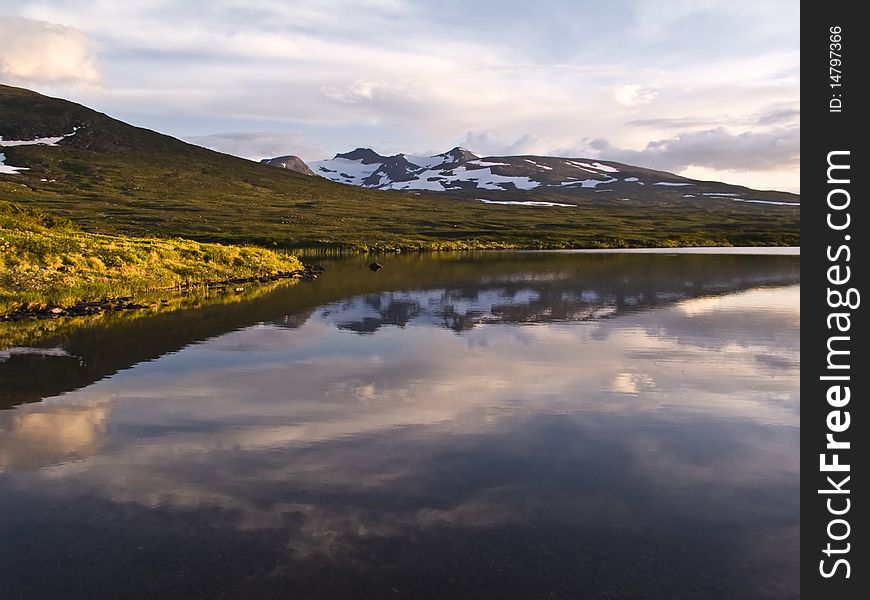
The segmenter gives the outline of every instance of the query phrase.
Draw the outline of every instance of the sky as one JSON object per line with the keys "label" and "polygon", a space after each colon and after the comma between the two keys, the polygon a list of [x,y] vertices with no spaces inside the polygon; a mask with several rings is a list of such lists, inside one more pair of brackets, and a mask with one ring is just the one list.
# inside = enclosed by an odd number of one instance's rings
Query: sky
{"label": "sky", "polygon": [[294,153],[309,162],[364,146],[385,154],[435,154],[459,145],[483,155],[535,154],[605,159],[764,189],[799,191],[800,113],[799,1],[795,0],[555,0],[536,2],[508,0],[325,0],[191,1],[147,0],[0,0],[0,82],[75,101],[120,119],[251,160]]}

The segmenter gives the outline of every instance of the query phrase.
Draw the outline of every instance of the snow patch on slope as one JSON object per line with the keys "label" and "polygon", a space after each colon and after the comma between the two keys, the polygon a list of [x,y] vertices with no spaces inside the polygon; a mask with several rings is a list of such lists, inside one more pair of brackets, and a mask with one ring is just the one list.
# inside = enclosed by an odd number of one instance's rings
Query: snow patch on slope
{"label": "snow patch on slope", "polygon": [[[469,171],[462,166],[454,171],[463,172],[469,174],[464,178],[471,179],[476,179],[478,187],[482,187],[486,189],[501,190],[506,189],[499,184],[512,184],[518,189],[532,189],[541,185],[540,182],[534,181],[527,177],[521,177],[503,176],[492,173],[491,168],[477,169]],[[457,172],[457,178],[462,179],[462,175]]]}
{"label": "snow patch on slope", "polygon": [[0,152],[0,174],[18,174],[22,171],[29,169],[25,167],[17,167],[5,164],[6,155]]}
{"label": "snow patch on slope", "polygon": [[593,167],[601,171],[612,173],[616,173],[620,171],[614,167],[597,162],[593,163]]}
{"label": "snow patch on slope", "polygon": [[527,162],[541,169],[548,170],[552,170],[552,167],[536,163],[535,161],[528,159],[524,159],[526,163]]}
{"label": "snow patch on slope", "polygon": [[379,189],[405,190],[418,190],[441,191],[457,187],[452,185],[450,181],[445,178],[440,178],[431,180],[427,179],[421,179],[416,181],[400,182],[394,182],[389,185],[385,185]]}
{"label": "snow patch on slope", "polygon": [[574,186],[578,184],[582,188],[594,188],[600,184],[607,184],[616,182],[618,180],[614,178],[611,178],[606,180],[588,179],[573,181],[563,182],[559,184],[562,186]]}
{"label": "snow patch on slope", "polygon": [[[740,202],[751,203],[765,204],[772,205],[789,206],[800,207],[800,203],[791,202],[775,201],[771,201],[755,199],[748,199],[729,197],[729,199]],[[725,199],[724,195],[722,198]]]}
{"label": "snow patch on slope", "polygon": [[[502,191],[509,188],[505,188],[500,184],[512,184],[518,189],[529,190],[537,187],[541,184],[526,177],[515,177],[498,175],[493,173],[490,167],[479,169],[468,169],[464,167],[457,167],[447,170],[429,170],[418,174],[415,181],[395,182],[382,188],[398,190],[429,189],[442,190],[451,187],[457,187],[458,182],[470,182],[475,184],[478,189],[484,189]],[[433,183],[442,186],[434,187]]]}
{"label": "snow patch on slope", "polygon": [[[8,147],[34,145],[39,145],[56,146],[59,141],[76,133],[79,127],[74,127],[72,132],[59,136],[38,138],[30,140],[5,140],[0,135],[0,147]],[[0,153],[0,174],[18,174],[26,170],[30,170],[26,167],[17,167],[5,164],[6,157],[4,153]]]}
{"label": "snow patch on slope", "polygon": [[489,166],[512,166],[508,163],[494,162],[489,162],[481,160],[475,160],[473,161],[468,161],[467,165],[468,164],[474,166],[488,167]]}
{"label": "snow patch on slope", "polygon": [[72,132],[54,137],[46,137],[29,140],[4,140],[2,136],[0,136],[0,146],[11,147],[15,146],[36,145],[40,145],[57,146],[58,142],[65,138],[73,135],[78,131],[79,127],[74,127]]}
{"label": "snow patch on slope", "polygon": [[49,137],[39,138],[31,140],[4,140],[0,135],[0,146],[10,147],[14,146],[37,145],[41,145],[56,146],[58,142],[67,136]]}
{"label": "snow patch on slope", "polygon": [[611,166],[603,164],[599,162],[590,163],[568,160],[567,163],[577,168],[591,172],[598,171],[613,173],[619,172],[619,170]]}
{"label": "snow patch on slope", "polygon": [[358,181],[353,182],[361,184],[363,179],[369,176],[381,166],[379,163],[363,164],[362,160],[354,160],[342,158],[333,158],[335,159],[314,162],[310,165],[313,171],[321,176],[334,181],[345,182],[349,179]]}
{"label": "snow patch on slope", "polygon": [[482,203],[489,204],[516,205],[530,207],[569,207],[574,208],[576,205],[542,201],[500,201],[484,199],[479,199]]}
{"label": "snow patch on slope", "polygon": [[422,168],[430,169],[436,166],[446,163],[445,155],[428,156],[422,156],[404,155],[405,159],[412,164]]}
{"label": "snow patch on slope", "polygon": [[573,161],[567,160],[566,163],[574,167],[589,173],[596,173],[593,169],[586,167],[592,167],[586,163],[580,163]]}

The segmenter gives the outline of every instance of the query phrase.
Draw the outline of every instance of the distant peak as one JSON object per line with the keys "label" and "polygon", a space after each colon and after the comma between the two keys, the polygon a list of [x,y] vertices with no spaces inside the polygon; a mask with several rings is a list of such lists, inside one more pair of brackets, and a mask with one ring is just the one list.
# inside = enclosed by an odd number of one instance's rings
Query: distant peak
{"label": "distant peak", "polygon": [[458,162],[475,160],[481,157],[465,148],[457,146],[439,156],[450,157],[451,158]]}
{"label": "distant peak", "polygon": [[369,164],[377,162],[382,162],[385,158],[369,148],[356,148],[355,150],[345,153],[339,153],[335,155],[335,159],[340,158],[351,160],[358,160],[365,164]]}
{"label": "distant peak", "polygon": [[292,155],[286,155],[269,159],[263,159],[259,162],[267,165],[284,169],[311,176],[315,175],[305,163],[299,157]]}

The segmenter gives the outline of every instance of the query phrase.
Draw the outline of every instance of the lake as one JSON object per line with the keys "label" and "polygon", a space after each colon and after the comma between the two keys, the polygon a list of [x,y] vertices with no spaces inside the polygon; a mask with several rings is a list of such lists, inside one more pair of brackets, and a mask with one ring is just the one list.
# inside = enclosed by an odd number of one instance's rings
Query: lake
{"label": "lake", "polygon": [[372,273],[365,257],[323,260],[327,270],[319,280],[283,286],[249,299],[134,318],[121,315],[76,324],[7,324],[0,368],[0,598],[458,599],[619,598],[778,599],[799,597],[799,260],[795,254],[505,253],[379,256],[384,269]]}

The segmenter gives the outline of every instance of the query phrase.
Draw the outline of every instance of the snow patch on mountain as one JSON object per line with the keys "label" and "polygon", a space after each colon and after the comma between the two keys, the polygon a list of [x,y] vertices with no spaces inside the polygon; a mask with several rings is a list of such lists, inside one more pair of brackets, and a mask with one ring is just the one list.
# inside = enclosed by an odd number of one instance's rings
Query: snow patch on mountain
{"label": "snow patch on mountain", "polygon": [[67,136],[47,137],[30,140],[4,140],[2,136],[0,136],[0,146],[9,147],[15,146],[36,145],[41,145],[56,146],[58,142]]}
{"label": "snow patch on mountain", "polygon": [[482,189],[502,191],[508,189],[511,184],[517,189],[529,190],[537,187],[541,184],[526,177],[516,177],[499,175],[492,172],[492,168],[468,169],[464,167],[457,167],[444,170],[434,169],[421,172],[415,180],[403,182],[395,182],[387,186],[382,186],[381,189],[409,190],[417,189],[442,190],[458,187],[457,183],[464,182],[474,183],[478,189]]}
{"label": "snow patch on mountain", "polygon": [[489,162],[481,160],[475,160],[473,161],[469,161],[468,164],[474,166],[480,166],[484,167],[491,166],[512,166],[508,163],[500,162]]}
{"label": "snow patch on mountain", "polygon": [[444,164],[445,160],[444,155],[429,156],[419,156],[405,155],[405,159],[412,164],[428,169],[438,165]]}
{"label": "snow patch on mountain", "polygon": [[575,161],[566,161],[570,164],[578,168],[592,172],[597,171],[612,173],[620,172],[614,167],[597,162],[590,163]]}
{"label": "snow patch on mountain", "polygon": [[467,170],[463,167],[456,168],[457,178],[462,178],[463,173],[468,175],[463,178],[476,182],[478,186],[484,189],[497,190],[511,189],[501,184],[513,185],[519,189],[533,189],[541,185],[541,183],[530,179],[529,177],[518,177],[504,176],[492,173],[492,168],[488,167],[484,169]]}
{"label": "snow patch on mountain", "polygon": [[553,170],[553,168],[549,166],[539,164],[532,160],[528,159],[524,159],[526,163],[527,162],[533,165],[538,168],[546,170]]}
{"label": "snow patch on mountain", "polygon": [[585,188],[594,188],[598,185],[603,184],[609,184],[618,181],[616,178],[611,178],[606,180],[588,179],[573,181],[562,182],[560,185],[563,186],[575,186]]}
{"label": "snow patch on mountain", "polygon": [[22,171],[29,170],[25,167],[17,167],[10,165],[5,164],[6,157],[4,153],[0,153],[0,174],[18,174]]}
{"label": "snow patch on mountain", "polygon": [[[362,179],[366,178],[376,171],[380,165],[376,163],[369,164],[365,164],[360,160],[352,160],[344,158],[335,158],[329,161],[321,161],[318,163],[313,163],[314,167],[312,170],[317,174],[335,181],[353,180],[358,185],[362,185]],[[320,163],[329,163],[328,167]]]}
{"label": "snow patch on mountain", "polygon": [[595,173],[595,170],[592,169],[591,166],[586,163],[580,163],[569,160],[564,161],[570,165],[578,169],[585,171],[589,173]]}
{"label": "snow patch on mountain", "polygon": [[45,137],[28,140],[4,140],[2,136],[0,136],[0,146],[7,147],[33,145],[38,145],[57,146],[57,143],[65,138],[73,135],[78,131],[79,127],[74,127],[72,132],[54,137]]}
{"label": "snow patch on mountain", "polygon": [[445,191],[457,187],[450,185],[450,181],[443,178],[424,179],[411,182],[405,182],[393,183],[388,187],[383,187],[380,189],[407,190]]}
{"label": "snow patch on mountain", "polygon": [[785,206],[789,206],[800,207],[800,203],[778,201],[774,201],[755,199],[748,199],[729,197],[721,196],[721,198],[725,198],[740,202],[763,204]]}
{"label": "snow patch on mountain", "polygon": [[[0,147],[9,147],[35,145],[57,146],[60,141],[75,134],[81,127],[74,127],[72,132],[58,136],[37,138],[29,140],[5,140],[0,135]],[[18,174],[29,169],[26,167],[18,167],[5,164],[6,157],[4,153],[0,153],[0,174]]]}
{"label": "snow patch on mountain", "polygon": [[596,162],[592,163],[594,168],[605,172],[612,173],[616,173],[620,171],[614,167],[600,163],[601,162]]}
{"label": "snow patch on mountain", "polygon": [[568,207],[575,208],[576,205],[542,201],[501,201],[485,199],[479,199],[480,202],[487,204],[516,205],[530,207]]}

